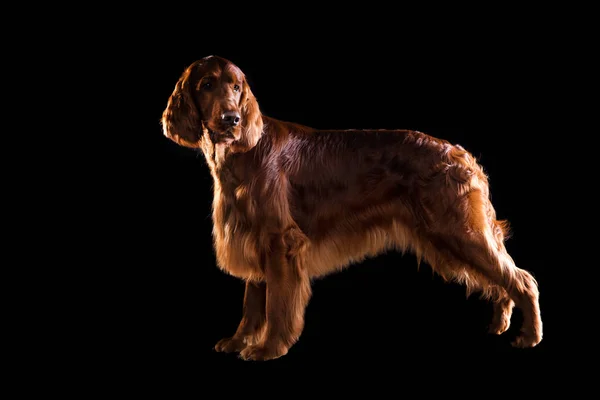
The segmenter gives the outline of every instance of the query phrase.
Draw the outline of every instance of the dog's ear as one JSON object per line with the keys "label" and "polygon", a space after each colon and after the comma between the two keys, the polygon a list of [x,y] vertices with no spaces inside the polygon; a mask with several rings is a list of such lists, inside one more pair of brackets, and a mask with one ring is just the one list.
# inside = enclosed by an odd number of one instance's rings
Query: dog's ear
{"label": "dog's ear", "polygon": [[182,146],[196,148],[201,146],[202,131],[201,116],[193,97],[194,85],[198,74],[196,70],[199,66],[201,61],[197,61],[188,67],[183,73],[176,84],[175,88],[168,100],[167,106],[162,115],[161,121],[163,129],[163,134],[170,139]]}
{"label": "dog's ear", "polygon": [[252,92],[246,79],[244,79],[242,96],[240,97],[240,103],[242,131],[241,138],[235,143],[236,151],[246,151],[254,147],[262,135],[263,123],[261,112],[257,100]]}

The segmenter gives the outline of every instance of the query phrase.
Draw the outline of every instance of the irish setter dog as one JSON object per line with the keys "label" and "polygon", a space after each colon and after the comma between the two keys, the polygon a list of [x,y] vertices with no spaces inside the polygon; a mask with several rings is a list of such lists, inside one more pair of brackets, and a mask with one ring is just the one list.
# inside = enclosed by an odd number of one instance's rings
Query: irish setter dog
{"label": "irish setter dog", "polygon": [[403,130],[320,130],[268,117],[262,113],[242,70],[228,60],[214,55],[195,61],[182,73],[168,101],[161,120],[164,135],[181,146],[201,149],[214,180],[213,233],[217,265],[224,271],[245,281],[243,316],[235,334],[216,343],[215,350],[225,352],[238,352],[245,360],[267,360],[282,357],[299,338],[304,325],[304,313],[311,294],[311,279],[335,272],[351,264],[389,250],[410,251],[445,279],[465,284],[468,292],[477,291],[495,304],[489,332],[499,335],[508,329],[514,305],[523,311],[522,328],[513,345],[519,347],[533,347],[542,340],[542,322],[540,317],[538,284],[531,274],[515,265],[504,244],[507,232],[507,223],[498,220],[490,200],[487,176],[471,154],[462,147],[417,131]]}

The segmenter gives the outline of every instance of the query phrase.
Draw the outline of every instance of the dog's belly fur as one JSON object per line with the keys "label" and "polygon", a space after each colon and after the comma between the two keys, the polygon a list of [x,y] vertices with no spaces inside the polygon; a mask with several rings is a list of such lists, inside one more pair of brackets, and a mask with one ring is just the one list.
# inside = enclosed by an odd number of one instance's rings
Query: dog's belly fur
{"label": "dog's belly fur", "polygon": [[311,278],[321,277],[338,271],[352,264],[360,262],[369,257],[373,257],[389,250],[405,251],[414,246],[411,234],[406,225],[396,220],[392,220],[386,225],[372,227],[365,231],[358,231],[351,229],[337,235],[330,235],[324,240],[310,243],[305,259],[306,267]]}

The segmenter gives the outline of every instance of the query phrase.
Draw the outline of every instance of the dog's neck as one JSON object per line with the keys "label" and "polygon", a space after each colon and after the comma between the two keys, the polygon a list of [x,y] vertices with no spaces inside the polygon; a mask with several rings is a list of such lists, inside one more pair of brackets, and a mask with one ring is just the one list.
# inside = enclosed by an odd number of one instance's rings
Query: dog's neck
{"label": "dog's neck", "polygon": [[202,144],[201,148],[214,180],[219,187],[224,188],[238,181],[238,180],[233,171],[234,163],[237,153],[231,144],[223,143],[214,143],[209,131],[204,130]]}
{"label": "dog's neck", "polygon": [[203,131],[203,138],[201,141],[201,149],[212,172],[215,173],[219,171],[223,166],[231,151],[230,146],[225,143],[215,143],[212,135],[209,130],[205,128]]}
{"label": "dog's neck", "polygon": [[[215,140],[215,136],[203,123],[202,130],[201,149],[204,155],[212,176],[218,186],[224,190],[235,189],[236,185],[241,181],[241,177],[237,176],[241,170],[235,166],[239,167],[241,162],[244,166],[243,170],[247,171],[250,167],[252,156],[248,160],[244,155],[253,153],[254,149],[258,142],[256,139],[250,142],[244,139],[234,141],[228,144],[223,142],[219,143]],[[260,123],[261,133],[259,140],[264,134],[267,123]],[[261,121],[264,116],[261,116]]]}

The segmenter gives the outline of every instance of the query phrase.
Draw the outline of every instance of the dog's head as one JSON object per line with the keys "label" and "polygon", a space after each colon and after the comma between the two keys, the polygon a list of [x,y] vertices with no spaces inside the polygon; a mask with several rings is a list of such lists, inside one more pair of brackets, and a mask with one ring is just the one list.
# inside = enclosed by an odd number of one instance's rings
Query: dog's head
{"label": "dog's head", "polygon": [[247,82],[245,75],[236,65],[225,59],[215,56],[209,56],[195,62],[186,69],[179,79],[169,99],[161,120],[165,136],[182,146],[197,148],[202,146],[202,140],[211,140],[214,144],[221,143],[234,146],[238,151],[252,148],[261,137],[263,123],[258,103]]}

